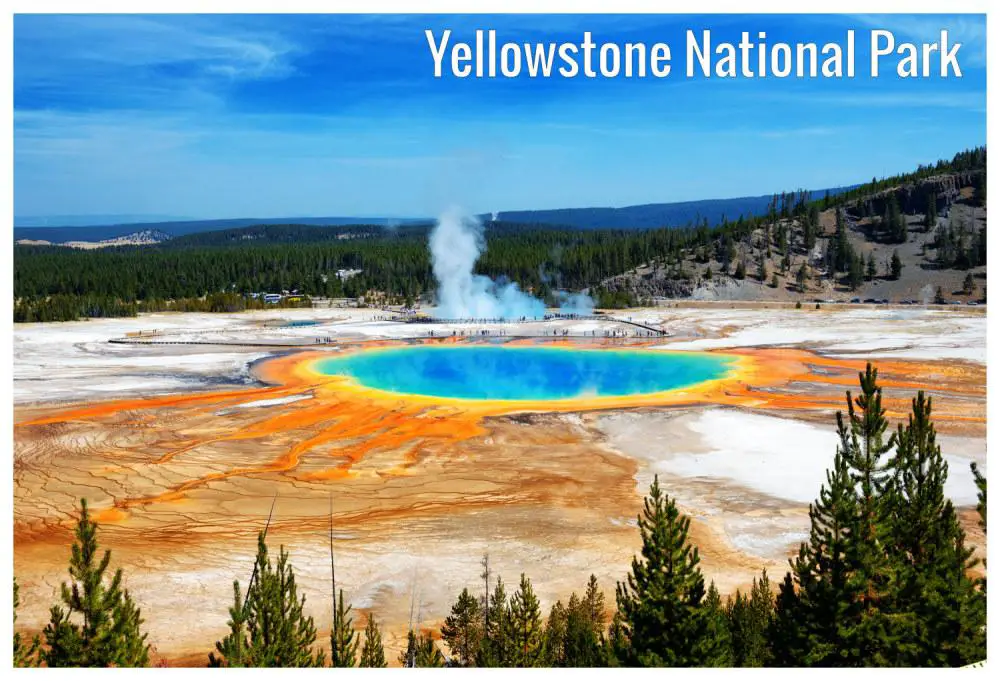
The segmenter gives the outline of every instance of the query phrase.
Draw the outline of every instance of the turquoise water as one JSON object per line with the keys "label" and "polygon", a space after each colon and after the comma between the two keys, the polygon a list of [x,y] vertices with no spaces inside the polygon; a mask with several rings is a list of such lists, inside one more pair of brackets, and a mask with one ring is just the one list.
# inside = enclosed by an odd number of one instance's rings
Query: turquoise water
{"label": "turquoise water", "polygon": [[418,346],[365,352],[322,360],[316,368],[324,374],[350,376],[364,386],[391,392],[453,398],[492,400],[555,400],[581,397],[622,396],[658,392],[682,387],[725,376],[732,360],[714,355],[694,353],[672,353],[656,351],[622,351],[529,347],[480,346],[448,347]]}

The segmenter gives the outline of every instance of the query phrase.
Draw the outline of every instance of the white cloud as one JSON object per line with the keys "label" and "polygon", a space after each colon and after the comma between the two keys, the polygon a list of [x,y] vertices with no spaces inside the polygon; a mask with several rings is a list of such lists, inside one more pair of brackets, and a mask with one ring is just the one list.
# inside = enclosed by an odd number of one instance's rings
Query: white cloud
{"label": "white cloud", "polygon": [[962,47],[959,52],[959,59],[963,66],[983,67],[986,63],[986,21],[984,15],[927,15],[912,14],[908,15],[859,15],[854,18],[872,28],[882,28],[893,31],[899,39],[920,42],[938,42],[942,30],[948,30],[950,44],[961,43]]}

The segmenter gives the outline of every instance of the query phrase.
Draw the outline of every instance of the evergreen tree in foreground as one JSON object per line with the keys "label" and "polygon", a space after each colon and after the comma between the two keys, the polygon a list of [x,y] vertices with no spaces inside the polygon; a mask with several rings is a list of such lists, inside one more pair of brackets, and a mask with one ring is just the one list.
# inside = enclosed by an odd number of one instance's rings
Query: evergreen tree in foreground
{"label": "evergreen tree in foreground", "polygon": [[149,647],[141,627],[143,621],[129,593],[122,586],[122,570],[117,570],[109,581],[104,579],[112,554],[108,551],[98,560],[97,525],[90,520],[86,500],[81,500],[81,514],[76,528],[69,566],[70,584],[63,583],[61,589],[62,606],[52,606],[50,622],[43,631],[48,648],[42,656],[48,667],[139,667],[148,665]]}
{"label": "evergreen tree in foreground", "polygon": [[331,629],[331,667],[354,667],[356,663],[356,656],[359,643],[352,625],[353,621],[350,616],[351,606],[344,604],[343,590],[340,589]]}
{"label": "evergreen tree in foreground", "polygon": [[461,666],[469,666],[473,665],[478,654],[482,635],[482,617],[478,600],[469,593],[468,589],[464,589],[456,602],[452,607],[451,613],[446,619],[441,631],[442,637],[447,644],[456,662]]}
{"label": "evergreen tree in foreground", "polygon": [[510,603],[511,665],[517,667],[538,667],[544,665],[543,648],[544,641],[540,606],[529,579],[522,573],[518,590],[512,595]]}
{"label": "evergreen tree in foreground", "polygon": [[845,631],[841,629],[840,622],[847,623],[856,595],[848,585],[851,534],[857,505],[849,472],[843,455],[838,448],[832,470],[827,470],[827,481],[820,491],[819,499],[809,508],[811,526],[808,542],[801,544],[798,555],[790,562],[791,568],[780,587],[769,635],[777,666],[835,666],[843,663],[840,653],[848,651]]}
{"label": "evergreen tree in foreground", "polygon": [[[36,634],[29,645],[23,641],[20,633],[15,632],[13,635],[13,667],[33,667],[38,666],[38,656],[40,645],[40,639]],[[16,628],[17,616],[17,609],[20,603],[19,596],[19,588],[16,578],[13,581],[13,623]]]}
{"label": "evergreen tree in foreground", "polygon": [[628,666],[713,666],[728,654],[728,643],[715,635],[709,621],[711,613],[701,605],[705,592],[697,549],[688,542],[689,519],[680,514],[674,503],[661,490],[655,477],[638,523],[642,540],[641,558],[633,558],[632,569],[625,582],[618,584],[616,596],[621,630],[613,635],[619,641],[615,651],[619,663]]}
{"label": "evergreen tree in foreground", "polygon": [[598,667],[605,666],[606,662],[602,647],[603,629],[603,594],[597,592],[601,609],[600,620],[595,620],[593,607],[596,603],[590,597],[590,587],[588,593],[583,600],[571,598],[566,615],[565,634],[563,644],[563,664],[567,667]]}
{"label": "evergreen tree in foreground", "polygon": [[985,534],[987,530],[987,489],[986,478],[979,472],[977,464],[973,461],[971,468],[977,487],[977,509],[980,519],[980,524]]}
{"label": "evergreen tree in foreground", "polygon": [[408,632],[407,639],[408,643],[406,649],[400,653],[398,660],[403,667],[445,667],[445,658],[435,644],[433,639],[430,635],[422,633],[418,636],[412,629]]}
{"label": "evergreen tree in foreground", "polygon": [[884,548],[888,539],[887,508],[883,497],[890,480],[883,458],[892,446],[883,439],[887,424],[881,404],[881,390],[877,385],[877,373],[870,364],[860,376],[861,394],[855,399],[847,392],[848,417],[836,414],[840,444],[818,501],[810,507],[811,530],[808,543],[804,543],[792,564],[792,579],[787,578],[781,587],[771,641],[778,664],[793,666],[885,666],[898,659],[899,632],[891,613],[891,587],[895,574]]}
{"label": "evergreen tree in foreground", "polygon": [[230,611],[230,633],[216,645],[219,655],[209,654],[209,666],[244,667],[324,667],[325,657],[322,650],[314,651],[312,647],[316,638],[316,629],[313,619],[304,615],[305,596],[299,598],[293,570],[284,547],[280,547],[278,561],[274,565],[269,558],[264,532],[258,534],[258,548],[254,572],[245,601],[241,602],[238,582],[234,583],[234,604]]}
{"label": "evergreen tree in foreground", "polygon": [[[876,371],[869,365],[860,378],[861,394],[853,400],[848,392],[848,420],[838,413],[838,430],[841,442],[817,503],[810,508],[811,530],[780,590],[770,631],[774,663],[791,666],[937,666],[965,664],[985,658],[985,597],[966,573],[974,565],[952,504],[943,497],[947,471],[931,420],[931,401],[919,392],[907,425],[885,440],[886,423]],[[895,443],[896,453],[884,464],[883,459]]]}
{"label": "evergreen tree in foreground", "polygon": [[365,632],[365,638],[361,653],[359,667],[366,668],[382,668],[387,667],[383,646],[381,632],[373,615],[369,614]]}
{"label": "evergreen tree in foreground", "polygon": [[[979,472],[977,464],[973,461],[971,468],[977,488],[977,510],[980,519],[979,524],[983,531],[985,537],[987,530],[987,498],[986,478]],[[987,588],[987,579],[985,575],[979,580],[979,587],[985,599]],[[984,558],[983,564],[986,568],[986,562]]]}
{"label": "evergreen tree in foreground", "polygon": [[209,653],[209,667],[226,667],[239,668],[251,666],[248,656],[248,644],[246,628],[246,609],[238,580],[234,580],[233,586],[234,596],[234,605],[229,609],[230,619],[227,623],[231,631],[220,641],[216,642],[216,652],[220,653],[218,657],[213,653]]}
{"label": "evergreen tree in foreground", "polygon": [[510,666],[511,654],[511,636],[510,613],[507,602],[507,597],[502,578],[498,576],[495,585],[487,610],[488,627],[481,643],[477,660],[477,666],[484,667],[499,667]]}
{"label": "evergreen tree in foreground", "polygon": [[713,581],[710,586],[703,603],[703,607],[706,611],[707,631],[704,641],[718,649],[714,653],[709,655],[706,666],[723,667],[732,666],[732,640],[727,615],[719,593]]}
{"label": "evergreen tree in foreground", "polygon": [[730,628],[733,666],[741,667],[761,667],[770,663],[770,650],[768,634],[774,610],[774,599],[771,593],[769,580],[764,569],[759,580],[755,578],[749,595],[740,594],[739,590],[727,605],[727,614]]}
{"label": "evergreen tree in foreground", "polygon": [[552,667],[601,667],[607,664],[603,636],[605,612],[603,593],[599,589],[595,575],[591,575],[585,594],[582,599],[574,592],[565,606],[558,600],[551,610],[544,632],[545,665]]}
{"label": "evergreen tree in foreground", "polygon": [[[544,635],[545,667],[566,667],[566,638],[568,618],[568,608],[558,601],[551,608],[545,627]],[[575,592],[571,596],[568,607],[579,607],[579,599]]]}
{"label": "evergreen tree in foreground", "polygon": [[890,548],[900,564],[894,606],[906,631],[898,662],[910,666],[957,666],[985,659],[985,599],[967,573],[975,566],[971,549],[965,547],[964,536],[952,503],[943,495],[949,469],[936,442],[935,429],[931,420],[932,402],[921,390],[912,403],[912,413],[906,426],[899,425],[896,436],[897,448],[892,502],[893,544]]}
{"label": "evergreen tree in foreground", "polygon": [[886,666],[898,658],[899,632],[894,628],[892,590],[898,567],[887,552],[894,508],[886,503],[891,497],[886,492],[892,481],[888,458],[894,438],[885,439],[885,432],[888,426],[881,400],[883,392],[877,384],[877,370],[868,362],[865,373],[859,374],[861,393],[852,400],[848,391],[847,400],[849,429],[844,427],[842,417],[838,413],[838,431],[841,441],[840,447],[849,468],[857,499],[857,513],[850,527],[849,557],[851,562],[848,588],[855,596],[850,619],[837,623],[845,630],[847,647],[840,655],[850,658],[854,654],[862,665]]}

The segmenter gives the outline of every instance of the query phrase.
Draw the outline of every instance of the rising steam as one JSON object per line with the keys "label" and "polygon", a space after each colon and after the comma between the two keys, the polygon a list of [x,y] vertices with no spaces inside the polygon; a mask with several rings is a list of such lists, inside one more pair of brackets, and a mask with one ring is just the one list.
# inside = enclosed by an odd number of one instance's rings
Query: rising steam
{"label": "rising steam", "polygon": [[462,215],[458,209],[451,208],[441,216],[429,239],[433,271],[438,284],[437,303],[434,313],[437,317],[451,319],[505,319],[540,318],[544,316],[545,308],[543,302],[520,290],[517,284],[512,282],[494,281],[487,277],[472,273],[475,263],[485,247],[484,228],[479,219]]}
{"label": "rising steam", "polygon": [[560,307],[560,312],[565,314],[590,315],[594,313],[594,301],[590,296],[582,292],[576,293],[571,293],[564,291],[557,291],[557,297]]}

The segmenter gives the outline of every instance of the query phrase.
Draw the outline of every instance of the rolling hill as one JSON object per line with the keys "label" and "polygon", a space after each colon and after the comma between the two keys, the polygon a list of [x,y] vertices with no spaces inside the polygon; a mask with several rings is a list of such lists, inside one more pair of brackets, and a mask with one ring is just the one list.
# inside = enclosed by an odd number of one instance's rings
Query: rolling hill
{"label": "rolling hill", "polygon": [[[502,211],[496,217],[503,222],[567,227],[579,229],[644,229],[682,226],[707,221],[710,226],[716,226],[725,217],[731,220],[744,216],[759,215],[767,211],[772,195],[755,196],[640,205],[620,207],[598,207]],[[14,224],[14,240],[43,241],[58,244],[70,241],[89,242],[107,241],[140,231],[156,231],[171,237],[264,225],[338,226],[353,225],[408,225],[432,222],[428,218],[345,217],[279,217],[275,218],[245,218],[152,222],[128,222],[105,224],[46,226]],[[823,194],[837,195],[850,187],[817,190],[809,192],[810,198],[822,198]],[[480,218],[486,223],[492,219],[491,214],[480,214]]]}

